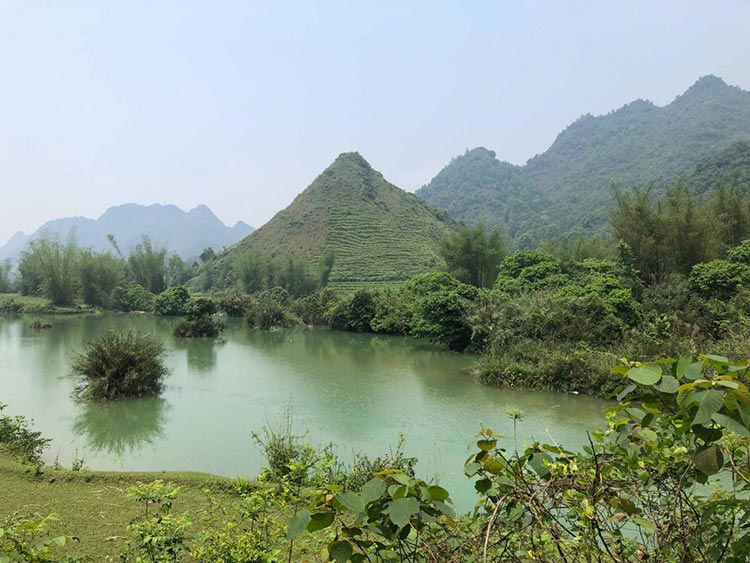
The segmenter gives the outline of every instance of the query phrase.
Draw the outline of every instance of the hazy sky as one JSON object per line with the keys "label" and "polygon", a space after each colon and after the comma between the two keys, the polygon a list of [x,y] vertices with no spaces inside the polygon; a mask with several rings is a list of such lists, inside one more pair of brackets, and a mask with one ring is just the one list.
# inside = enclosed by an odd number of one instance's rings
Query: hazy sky
{"label": "hazy sky", "polygon": [[412,191],[430,180],[452,157],[480,144],[496,151],[499,157],[519,164],[548,147],[560,130],[584,113],[605,113],[639,97],[664,105],[704,74],[716,74],[731,84],[750,90],[750,1],[740,1],[471,1],[287,2],[64,0],[0,0],[0,244],[17,230],[32,231],[47,219],[71,215],[98,216],[109,206],[126,202],[171,203],[187,209],[204,202],[227,224],[240,219],[259,227],[305,188],[340,152],[357,150],[391,182]]}

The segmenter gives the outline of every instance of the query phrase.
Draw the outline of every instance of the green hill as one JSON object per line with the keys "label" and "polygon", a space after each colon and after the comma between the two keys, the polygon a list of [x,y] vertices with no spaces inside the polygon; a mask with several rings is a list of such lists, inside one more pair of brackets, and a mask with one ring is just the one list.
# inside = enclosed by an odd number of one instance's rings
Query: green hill
{"label": "green hill", "polygon": [[276,214],[268,223],[217,257],[210,266],[215,269],[231,269],[236,258],[246,252],[269,257],[290,255],[303,261],[311,272],[316,272],[320,256],[324,251],[333,252],[335,259],[330,275],[330,285],[342,288],[365,284],[384,284],[403,281],[417,274],[443,267],[444,263],[437,251],[441,239],[458,225],[444,212],[431,207],[413,195],[389,183],[357,153],[343,153],[327,168],[285,209]]}
{"label": "green hill", "polygon": [[[532,246],[554,235],[601,230],[607,223],[606,209],[611,200],[610,182],[628,185],[653,181],[668,182],[680,174],[689,172],[702,160],[718,153],[736,142],[750,140],[750,93],[728,85],[717,77],[709,76],[700,79],[683,94],[662,108],[647,101],[638,100],[604,116],[585,115],[561,132],[548,151],[529,160],[525,166],[517,167],[496,160],[490,151],[477,149],[455,159],[427,185],[417,191],[417,195],[429,203],[451,211],[457,219],[471,224],[485,219],[492,225],[501,225],[520,247]],[[477,200],[485,200],[487,209],[477,214]],[[476,151],[485,153],[480,159]]]}
{"label": "green hill", "polygon": [[694,189],[701,196],[709,193],[714,188],[718,186],[731,186],[739,188],[744,194],[750,192],[750,143],[742,141],[733,144],[729,147],[715,155],[707,158],[698,163],[692,173],[685,178],[686,183]]}

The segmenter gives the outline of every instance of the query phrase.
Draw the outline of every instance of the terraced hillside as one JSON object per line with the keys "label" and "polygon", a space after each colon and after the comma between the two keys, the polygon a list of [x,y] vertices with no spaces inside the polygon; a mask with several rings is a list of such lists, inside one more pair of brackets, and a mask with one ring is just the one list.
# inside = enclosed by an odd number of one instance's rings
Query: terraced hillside
{"label": "terraced hillside", "polygon": [[[217,257],[211,268],[231,270],[233,262],[244,253],[254,253],[270,257],[290,255],[305,262],[310,272],[316,272],[321,254],[332,251],[335,257],[328,284],[342,289],[364,284],[379,285],[401,282],[417,274],[441,268],[445,265],[437,250],[441,239],[459,226],[446,213],[431,207],[413,195],[391,184],[360,155],[354,152],[341,154],[326,170],[285,209],[280,212],[265,225]],[[227,278],[225,284],[232,284],[232,273],[214,279]]]}

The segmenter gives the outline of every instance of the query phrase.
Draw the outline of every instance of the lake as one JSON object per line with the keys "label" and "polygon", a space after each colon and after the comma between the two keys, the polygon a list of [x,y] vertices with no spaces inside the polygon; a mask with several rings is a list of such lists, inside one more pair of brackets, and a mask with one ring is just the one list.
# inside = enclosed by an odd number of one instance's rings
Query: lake
{"label": "lake", "polygon": [[[395,447],[400,432],[406,436],[406,454],[419,457],[418,475],[435,479],[451,491],[461,509],[469,509],[475,500],[471,483],[462,472],[469,441],[483,425],[509,437],[506,444],[512,448],[512,423],[504,411],[516,406],[528,414],[518,425],[519,446],[534,439],[555,440],[575,449],[586,441],[586,431],[603,425],[603,412],[608,403],[588,397],[485,387],[477,382],[470,369],[476,358],[442,351],[426,343],[403,338],[317,330],[291,330],[265,332],[247,329],[241,321],[230,319],[221,340],[173,338],[171,333],[175,320],[144,315],[104,315],[47,318],[53,328],[40,331],[29,328],[31,317],[0,317],[0,402],[9,404],[6,414],[22,414],[34,420],[34,427],[53,440],[44,460],[70,466],[73,460],[81,457],[90,470],[194,470],[230,476],[257,476],[264,460],[249,435],[267,424],[278,425],[291,403],[297,433],[307,432],[309,441],[318,447],[333,443],[341,457],[350,462],[358,450],[377,456]],[[103,404],[87,404],[74,399],[75,379],[70,376],[70,361],[86,342],[108,330],[129,330],[155,333],[166,343],[168,367],[172,370],[161,398],[126,400]]]}

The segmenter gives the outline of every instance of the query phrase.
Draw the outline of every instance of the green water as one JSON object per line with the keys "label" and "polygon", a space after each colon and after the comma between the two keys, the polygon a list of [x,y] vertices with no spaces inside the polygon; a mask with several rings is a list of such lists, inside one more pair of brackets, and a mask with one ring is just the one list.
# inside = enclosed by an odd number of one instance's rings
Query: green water
{"label": "green water", "polygon": [[[406,436],[406,453],[419,457],[419,475],[437,479],[457,496],[461,507],[468,508],[474,501],[471,484],[461,472],[468,442],[482,424],[511,437],[513,424],[503,414],[509,407],[518,407],[528,414],[519,425],[520,445],[534,438],[547,441],[551,438],[574,447],[583,443],[587,430],[601,424],[605,403],[585,397],[483,387],[475,381],[469,370],[474,358],[445,352],[409,339],[313,330],[269,332],[251,331],[240,322],[230,322],[221,341],[198,339],[177,340],[171,336],[173,320],[135,314],[48,318],[54,327],[46,331],[31,330],[29,318],[0,318],[0,401],[8,404],[10,413],[33,417],[36,428],[53,441],[45,460],[70,465],[74,458],[84,458],[87,468],[102,470],[195,470],[231,476],[257,476],[263,461],[249,433],[280,419],[291,400],[297,431],[307,431],[314,446],[333,442],[343,458],[350,461],[355,450],[377,455],[388,451],[402,431]],[[131,328],[155,333],[166,343],[171,374],[161,398],[118,401],[110,404],[84,404],[72,398],[75,381],[69,374],[70,361],[85,341],[110,329],[121,330]]]}

